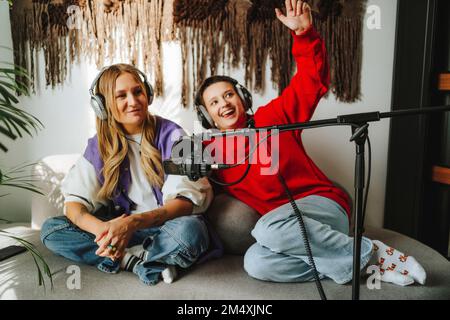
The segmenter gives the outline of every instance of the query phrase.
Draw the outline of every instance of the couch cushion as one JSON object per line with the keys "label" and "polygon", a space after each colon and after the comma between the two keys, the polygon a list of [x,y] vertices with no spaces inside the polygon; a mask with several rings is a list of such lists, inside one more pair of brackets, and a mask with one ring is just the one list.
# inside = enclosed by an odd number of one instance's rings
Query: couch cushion
{"label": "couch cushion", "polygon": [[81,155],[79,154],[65,154],[61,155],[55,155],[46,157],[40,160],[33,168],[33,175],[38,182],[36,184],[43,192],[46,196],[42,196],[38,194],[32,194],[31,202],[32,228],[35,229],[40,229],[43,223],[47,218],[62,215],[63,213],[63,209],[64,199],[60,189],[61,183],[64,178],[72,166],[74,165]]}
{"label": "couch cushion", "polygon": [[229,254],[243,255],[247,250],[255,241],[255,240],[250,233],[261,216],[253,209],[230,195],[223,193],[217,195],[212,202],[210,207],[206,213],[208,220],[217,233],[223,244],[225,252]]}
{"label": "couch cushion", "polygon": [[[243,256],[226,255],[222,258],[197,265],[181,274],[180,278],[170,285],[161,282],[151,288],[142,284],[134,274],[125,271],[114,275],[102,273],[92,266],[78,265],[64,258],[52,254],[39,242],[39,232],[23,226],[13,225],[0,225],[0,229],[7,229],[15,234],[24,236],[42,252],[54,274],[54,291],[50,290],[47,281],[47,291],[39,287],[35,265],[29,253],[24,253],[0,262],[0,299],[175,299],[187,300],[194,299],[277,300],[320,299],[314,283],[275,283],[256,280],[248,276],[243,268]],[[385,229],[367,228],[366,234],[369,238],[378,239],[416,257],[428,273],[426,286],[416,285],[405,287],[382,283],[379,290],[369,290],[366,284],[366,275],[361,280],[361,299],[393,299],[450,299],[450,263],[436,251],[410,238]],[[351,284],[339,285],[330,280],[323,280],[322,282],[327,298],[331,300],[344,299],[351,299]],[[69,266],[79,267],[81,289],[73,288],[74,282],[71,277],[75,275],[74,271],[70,272]],[[12,243],[0,236],[0,248]]]}

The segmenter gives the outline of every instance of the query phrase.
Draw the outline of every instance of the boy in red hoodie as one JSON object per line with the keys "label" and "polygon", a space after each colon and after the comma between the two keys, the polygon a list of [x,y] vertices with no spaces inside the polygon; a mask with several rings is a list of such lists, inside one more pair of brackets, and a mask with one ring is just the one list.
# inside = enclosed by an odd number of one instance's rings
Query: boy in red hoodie
{"label": "boy in red hoodie", "polygon": [[[239,183],[224,187],[225,191],[255,209],[262,215],[252,232],[257,242],[245,253],[244,267],[248,274],[257,279],[281,282],[299,282],[312,280],[313,276],[296,218],[282,183],[286,184],[303,214],[315,263],[320,276],[333,279],[336,283],[343,284],[352,280],[353,240],[349,235],[350,202],[346,193],[331,182],[306,153],[301,138],[301,131],[289,131],[265,140],[266,153],[275,150],[278,156],[276,167],[267,168],[267,163],[263,163],[255,156],[247,160],[252,162],[246,177]],[[234,79],[224,76],[214,76],[205,80],[197,93],[196,104],[197,113],[205,128],[217,128],[221,131],[244,128],[251,124],[260,127],[309,121],[321,97],[327,92],[329,83],[329,71],[324,43],[312,25],[312,18],[310,6],[302,1],[286,0],[286,15],[276,8],[276,17],[290,29],[293,37],[292,53],[297,65],[297,72],[281,95],[264,106],[260,107],[254,115],[247,114],[252,102],[250,93]],[[383,280],[405,286],[415,281],[424,284],[426,273],[413,257],[403,262],[398,259],[403,254],[390,248],[379,242],[362,237],[361,268],[371,264],[378,264]],[[246,173],[247,165],[242,164],[230,169],[218,171],[214,178],[225,183],[235,182]],[[229,146],[215,149],[216,153],[228,159],[230,153],[242,152],[234,138],[216,138],[215,146]],[[245,153],[249,154],[249,147],[247,143]]]}

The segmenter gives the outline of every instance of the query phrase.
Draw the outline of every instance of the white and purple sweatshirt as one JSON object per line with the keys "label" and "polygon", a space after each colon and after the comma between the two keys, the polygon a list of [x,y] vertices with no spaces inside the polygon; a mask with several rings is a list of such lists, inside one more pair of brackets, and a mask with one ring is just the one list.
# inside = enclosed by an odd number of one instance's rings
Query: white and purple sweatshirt
{"label": "white and purple sweatshirt", "polygon": [[[188,198],[194,205],[193,214],[198,214],[206,211],[212,201],[213,193],[211,186],[206,178],[201,179],[195,182],[191,181],[186,177],[171,175],[164,175],[164,183],[162,189],[150,185],[141,166],[139,153],[141,134],[129,136],[128,153],[120,168],[119,180],[112,200],[116,212],[130,214],[150,211],[179,196]],[[97,197],[98,192],[105,180],[102,173],[103,163],[98,148],[97,135],[88,140],[88,145],[83,155],[71,169],[62,183],[62,192],[65,198],[65,202],[76,202],[84,204],[90,212],[94,212],[103,205],[107,205],[108,201]],[[184,133],[183,129],[172,121],[156,116],[156,132],[154,144],[160,151],[162,160],[170,159],[172,146]]]}

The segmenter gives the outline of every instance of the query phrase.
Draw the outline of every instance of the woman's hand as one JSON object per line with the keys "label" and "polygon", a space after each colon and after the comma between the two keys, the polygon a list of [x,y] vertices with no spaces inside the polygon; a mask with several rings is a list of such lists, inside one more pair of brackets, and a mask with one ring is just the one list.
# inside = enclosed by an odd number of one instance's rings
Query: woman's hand
{"label": "woman's hand", "polygon": [[277,18],[286,26],[293,31],[298,35],[305,31],[312,26],[313,20],[310,7],[307,3],[303,1],[291,0],[285,0],[286,11],[286,15],[283,14],[281,10],[277,8],[275,9]]}
{"label": "woman's hand", "polygon": [[112,260],[116,260],[122,258],[124,254],[128,244],[135,230],[131,225],[129,216],[123,213],[123,215],[110,221],[104,222],[102,226],[96,234],[95,242],[99,245],[99,249],[95,252],[98,256],[111,258]]}

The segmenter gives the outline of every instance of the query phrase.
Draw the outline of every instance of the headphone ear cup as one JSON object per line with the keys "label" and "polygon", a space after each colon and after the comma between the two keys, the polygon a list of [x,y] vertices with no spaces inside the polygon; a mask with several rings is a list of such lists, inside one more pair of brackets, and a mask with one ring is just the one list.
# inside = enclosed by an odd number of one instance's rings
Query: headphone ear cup
{"label": "headphone ear cup", "polygon": [[236,84],[235,87],[237,92],[241,99],[244,103],[245,111],[246,111],[252,108],[252,96],[248,90],[243,86],[239,84]]}
{"label": "headphone ear cup", "polygon": [[91,96],[90,104],[96,115],[100,120],[106,120],[108,116],[107,113],[105,106],[105,100],[103,96],[99,94],[96,94]]}
{"label": "headphone ear cup", "polygon": [[206,108],[202,105],[201,98],[200,94],[201,90],[198,90],[195,96],[194,101],[194,106],[197,116],[198,120],[200,121],[202,126],[206,129],[209,129],[215,127],[214,122],[207,111],[206,112]]}
{"label": "headphone ear cup", "polygon": [[146,91],[148,99],[148,105],[151,105],[153,101],[154,96],[154,92],[152,87],[148,82],[146,79],[144,82],[144,84]]}
{"label": "headphone ear cup", "polygon": [[201,121],[203,127],[207,129],[213,128],[215,127],[213,119],[211,117],[203,105],[198,105],[196,106],[198,119]]}

